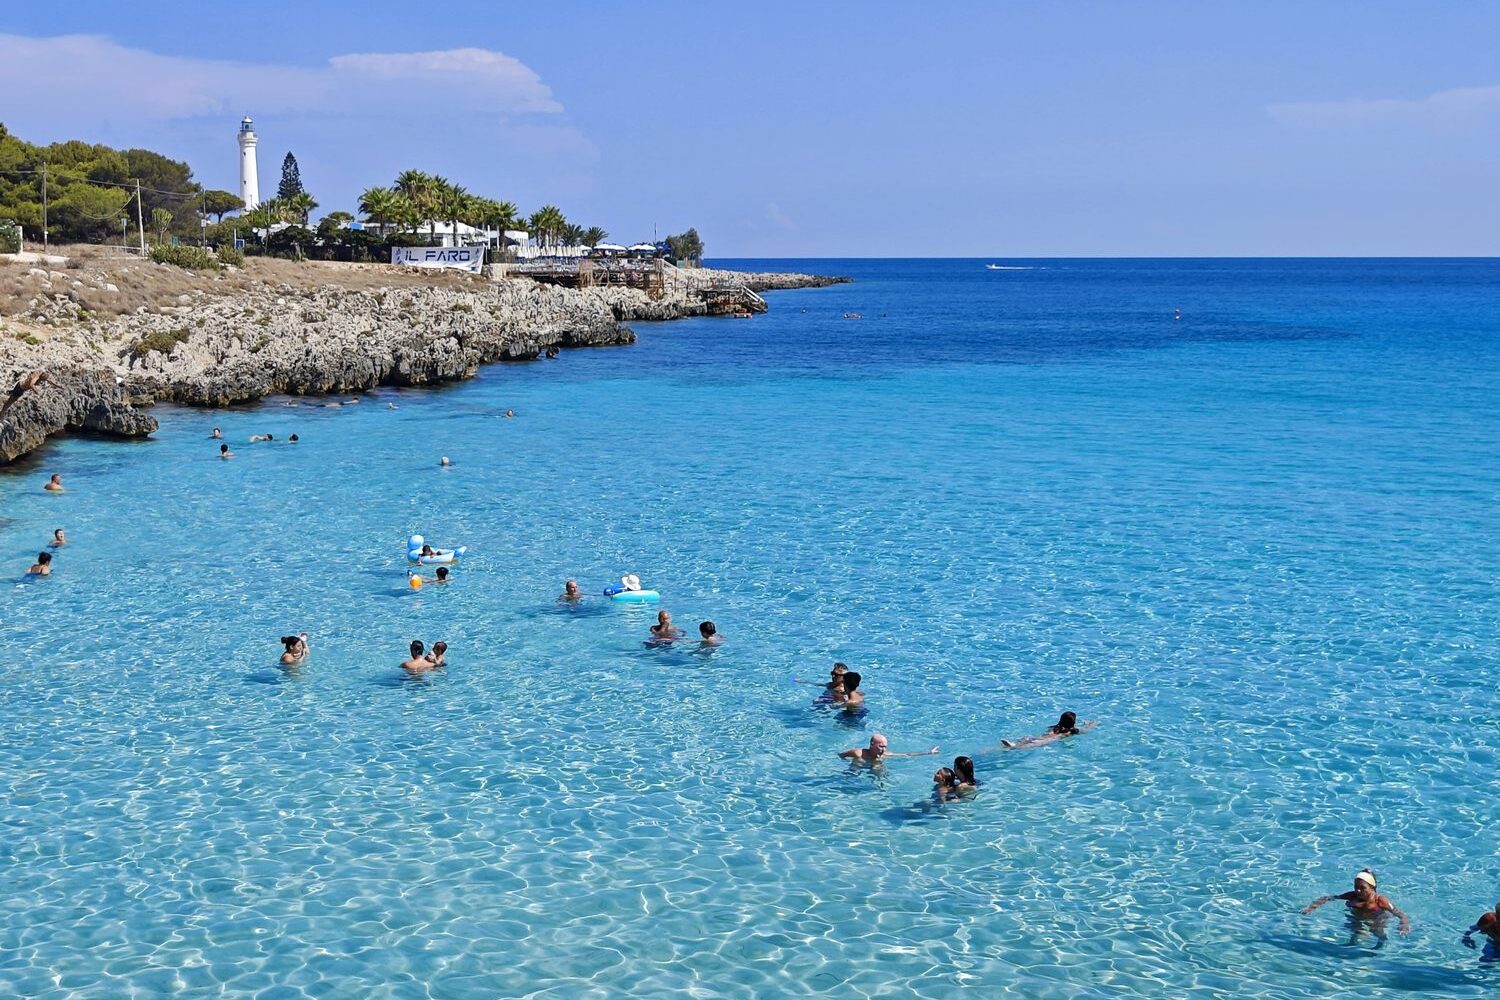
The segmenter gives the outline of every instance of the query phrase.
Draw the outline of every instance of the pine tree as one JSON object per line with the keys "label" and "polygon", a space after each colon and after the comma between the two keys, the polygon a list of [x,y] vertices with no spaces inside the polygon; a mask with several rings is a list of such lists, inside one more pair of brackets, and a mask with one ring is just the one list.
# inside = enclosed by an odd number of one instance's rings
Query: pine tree
{"label": "pine tree", "polygon": [[288,201],[304,191],[300,178],[299,168],[294,155],[288,151],[283,161],[281,178],[277,194],[279,200]]}

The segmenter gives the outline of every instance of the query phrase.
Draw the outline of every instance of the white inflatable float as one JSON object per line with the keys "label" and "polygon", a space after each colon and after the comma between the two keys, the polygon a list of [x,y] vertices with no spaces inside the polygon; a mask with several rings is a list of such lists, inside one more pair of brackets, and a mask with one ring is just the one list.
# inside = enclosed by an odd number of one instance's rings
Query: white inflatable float
{"label": "white inflatable float", "polygon": [[422,551],[426,544],[422,535],[413,535],[408,539],[407,557],[410,561],[425,565],[444,564],[451,564],[466,553],[466,546],[461,546],[454,549],[446,549],[432,548],[429,554],[424,555]]}
{"label": "white inflatable float", "polygon": [[613,601],[625,603],[649,603],[661,600],[658,591],[642,589],[638,577],[632,574],[628,574],[621,578],[620,585],[608,587],[602,593]]}

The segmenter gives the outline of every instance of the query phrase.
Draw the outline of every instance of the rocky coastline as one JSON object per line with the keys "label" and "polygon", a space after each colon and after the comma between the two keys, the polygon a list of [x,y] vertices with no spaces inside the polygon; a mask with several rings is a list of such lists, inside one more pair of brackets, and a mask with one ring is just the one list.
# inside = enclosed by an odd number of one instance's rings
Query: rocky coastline
{"label": "rocky coastline", "polygon": [[[723,282],[729,272],[687,271],[657,298],[632,288],[569,289],[521,279],[340,270],[336,266],[296,273],[293,262],[252,262],[233,281],[140,260],[115,265],[101,260],[66,269],[0,263],[9,304],[0,320],[0,393],[30,371],[45,370],[50,380],[24,396],[0,419],[0,466],[32,452],[54,434],[71,431],[118,437],[145,437],[158,428],[147,408],[158,401],[217,408],[280,394],[313,395],[361,392],[380,386],[423,386],[468,379],[487,363],[532,360],[551,350],[633,344],[632,320],[664,320],[707,314],[706,289]],[[809,274],[733,274],[740,284],[758,290],[816,287],[848,280]],[[109,316],[110,305],[144,299],[149,302]]]}

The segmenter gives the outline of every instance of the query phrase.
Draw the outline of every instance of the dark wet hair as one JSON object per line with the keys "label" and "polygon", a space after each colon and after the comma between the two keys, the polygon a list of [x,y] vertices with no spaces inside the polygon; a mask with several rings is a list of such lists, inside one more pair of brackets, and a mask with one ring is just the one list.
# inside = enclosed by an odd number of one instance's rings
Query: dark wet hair
{"label": "dark wet hair", "polygon": [[847,673],[848,671],[846,664],[839,662],[835,662],[830,672],[835,673],[841,670]]}
{"label": "dark wet hair", "polygon": [[951,786],[955,777],[951,768],[944,767],[940,767],[935,775],[935,783]]}
{"label": "dark wet hair", "polygon": [[413,640],[410,645],[411,653],[413,657],[422,655],[425,650],[425,646],[421,640]]}
{"label": "dark wet hair", "polygon": [[54,530],[54,538],[63,533],[64,529],[60,528]]}
{"label": "dark wet hair", "polygon": [[1052,729],[1054,733],[1063,734],[1076,734],[1078,731],[1076,725],[1077,720],[1076,713],[1069,711],[1065,711],[1061,715],[1057,724]]}
{"label": "dark wet hair", "polygon": [[221,445],[220,450],[221,454],[228,452],[229,448],[227,443]]}
{"label": "dark wet hair", "polygon": [[437,568],[436,573],[437,578],[441,580],[446,579],[448,575],[448,571],[447,567],[440,567]]}
{"label": "dark wet hair", "polygon": [[953,770],[957,783],[976,784],[973,761],[970,757],[964,756],[955,757]]}
{"label": "dark wet hair", "polygon": [[858,688],[861,678],[859,673],[850,671],[843,675],[843,683],[846,693],[854,691]]}
{"label": "dark wet hair", "polygon": [[289,440],[293,442],[298,442],[299,438],[297,434],[294,433],[290,435]]}
{"label": "dark wet hair", "polygon": [[704,621],[699,625],[700,634],[706,637],[716,635],[716,625],[711,621]]}
{"label": "dark wet hair", "polygon": [[432,648],[432,652],[440,656],[445,653],[448,646],[445,641],[437,641]]}
{"label": "dark wet hair", "polygon": [[283,645],[289,650],[293,648],[300,640],[300,636],[283,636],[280,640]]}
{"label": "dark wet hair", "polygon": [[42,565],[46,565],[50,563],[52,559],[51,553],[42,552],[38,554],[38,563]]}
{"label": "dark wet hair", "polygon": [[265,435],[265,441],[270,441],[274,440],[274,436],[269,433]]}

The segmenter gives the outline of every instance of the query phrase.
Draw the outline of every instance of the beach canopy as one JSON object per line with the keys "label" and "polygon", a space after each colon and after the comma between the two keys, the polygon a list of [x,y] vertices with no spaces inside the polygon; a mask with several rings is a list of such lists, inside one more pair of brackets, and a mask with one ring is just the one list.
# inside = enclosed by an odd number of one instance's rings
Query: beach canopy
{"label": "beach canopy", "polygon": [[645,252],[653,252],[657,249],[655,245],[651,244],[640,243],[631,246],[628,248],[630,252],[644,251]]}
{"label": "beach canopy", "polygon": [[597,251],[602,251],[625,252],[627,247],[615,244],[602,242],[595,245],[593,249]]}

